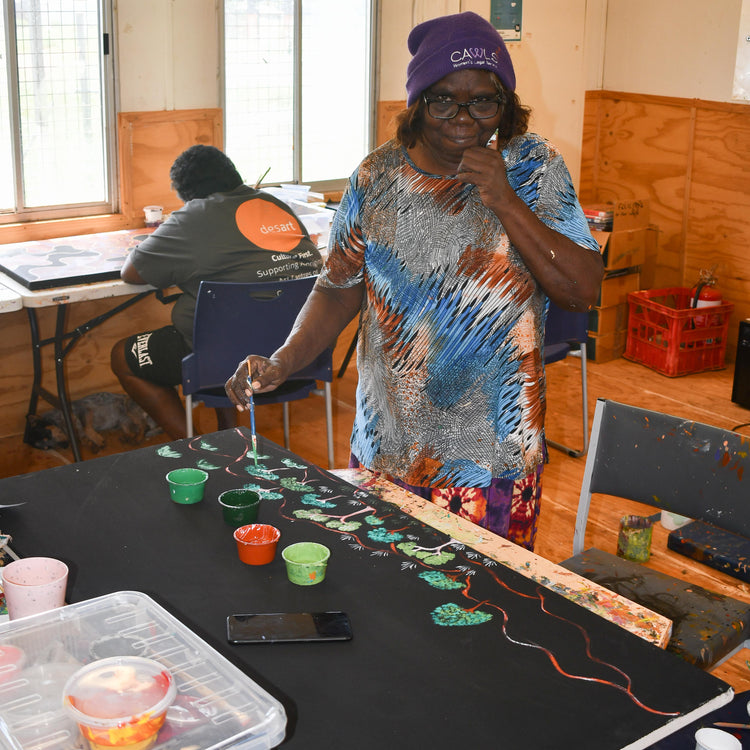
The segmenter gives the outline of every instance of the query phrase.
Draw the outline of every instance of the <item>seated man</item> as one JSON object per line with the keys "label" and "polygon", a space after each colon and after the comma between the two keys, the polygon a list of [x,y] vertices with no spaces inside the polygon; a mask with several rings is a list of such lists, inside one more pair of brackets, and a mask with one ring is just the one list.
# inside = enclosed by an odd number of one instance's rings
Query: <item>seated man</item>
{"label": "seated man", "polygon": [[[122,280],[136,284],[147,283],[159,288],[178,286],[182,291],[172,310],[172,325],[139,333],[117,342],[112,349],[111,365],[123,388],[163,429],[172,440],[186,437],[185,413],[182,401],[175,387],[181,383],[181,361],[192,349],[193,317],[200,280],[252,282],[304,277],[318,273],[322,265],[321,256],[304,227],[289,206],[269,194],[245,185],[231,160],[222,151],[210,146],[195,145],[179,155],[170,169],[171,185],[185,205],[176,211],[130,254],[121,271]],[[216,409],[220,430],[236,425],[236,409]]]}

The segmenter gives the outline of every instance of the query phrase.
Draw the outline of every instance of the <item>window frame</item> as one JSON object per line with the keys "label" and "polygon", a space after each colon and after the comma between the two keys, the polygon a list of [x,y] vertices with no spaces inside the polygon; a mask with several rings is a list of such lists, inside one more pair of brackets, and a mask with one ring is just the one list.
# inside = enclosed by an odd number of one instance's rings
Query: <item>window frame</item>
{"label": "window frame", "polygon": [[18,53],[17,49],[14,0],[2,0],[2,15],[7,37],[5,50],[0,50],[8,59],[1,74],[6,76],[8,89],[8,99],[15,207],[9,211],[0,207],[0,226],[15,223],[24,223],[113,214],[119,210],[119,173],[117,139],[117,110],[118,92],[115,71],[115,49],[116,35],[114,6],[116,0],[97,0],[100,23],[99,49],[101,54],[99,77],[102,89],[101,103],[103,118],[102,135],[104,147],[103,154],[107,198],[103,201],[30,207],[23,205],[22,153],[19,102],[19,80],[17,66]]}
{"label": "window frame", "polygon": [[[293,176],[292,183],[301,184],[302,154],[304,144],[302,137],[302,91],[301,54],[302,0],[293,0],[295,11],[294,48],[294,65],[295,83],[293,95],[293,134],[294,144],[300,143],[300,147],[293,147]],[[380,38],[379,18],[380,0],[370,0],[370,50],[367,73],[369,94],[368,99],[369,108],[366,138],[368,152],[373,149],[376,140],[377,118],[377,78]],[[225,2],[221,0],[219,7],[219,79],[221,108],[224,113],[224,136],[226,140],[226,81],[224,61],[226,56],[225,35]],[[315,192],[339,191],[344,188],[350,175],[346,174],[339,177],[318,181],[305,182]],[[356,168],[356,164],[352,164],[350,174]],[[268,185],[278,184],[271,180]]]}

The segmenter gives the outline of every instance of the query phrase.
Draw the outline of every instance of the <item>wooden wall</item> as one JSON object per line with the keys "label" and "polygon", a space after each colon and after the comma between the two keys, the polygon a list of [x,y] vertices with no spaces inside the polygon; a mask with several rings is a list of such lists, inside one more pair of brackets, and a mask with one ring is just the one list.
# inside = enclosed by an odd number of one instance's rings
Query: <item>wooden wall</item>
{"label": "wooden wall", "polygon": [[727,360],[735,357],[739,321],[750,317],[750,105],[592,90],[586,96],[579,195],[583,202],[613,201],[617,199],[646,197],[650,200],[651,222],[659,228],[657,251],[642,267],[641,282],[643,289],[695,285],[701,269],[712,268],[725,299],[735,304],[729,330]]}
{"label": "wooden wall", "polygon": [[[214,145],[222,149],[222,112],[218,109],[134,113],[120,113],[119,118],[119,144],[121,199],[122,211],[111,215],[0,226],[0,244],[144,226],[143,205],[158,204],[170,211],[182,205],[170,187],[169,168],[175,157],[185,149],[194,144]],[[121,392],[120,385],[110,370],[110,348],[117,340],[138,331],[151,329],[169,323],[171,308],[162,304],[152,295],[113,317],[81,338],[74,346],[65,360],[70,397],[74,399],[99,391]],[[26,310],[0,314],[3,344],[0,362],[0,437],[23,434],[33,370],[29,327]],[[69,305],[67,329],[71,330],[104,311],[115,307],[123,298],[111,298]],[[41,336],[50,336],[54,330],[56,308],[38,309]],[[54,391],[54,362],[49,346],[43,350],[44,384]],[[52,408],[42,401],[39,412]]]}

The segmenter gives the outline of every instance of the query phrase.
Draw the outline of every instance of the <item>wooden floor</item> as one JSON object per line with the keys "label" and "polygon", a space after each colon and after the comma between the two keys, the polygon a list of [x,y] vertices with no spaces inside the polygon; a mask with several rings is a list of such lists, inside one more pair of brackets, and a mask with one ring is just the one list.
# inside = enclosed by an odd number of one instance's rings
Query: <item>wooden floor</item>
{"label": "wooden floor", "polygon": [[[734,368],[676,378],[667,378],[641,365],[620,359],[607,363],[588,363],[589,423],[593,414],[595,399],[604,397],[739,431],[750,437],[750,411],[730,402]],[[536,552],[556,563],[571,556],[574,523],[585,458],[574,458],[552,448],[544,477],[543,503]],[[580,410],[580,366],[575,359],[553,364],[548,370],[549,388],[547,430],[550,439],[579,447],[583,438]],[[656,524],[650,566],[703,586],[750,602],[750,585],[667,550],[665,529]],[[291,405],[291,450],[321,467],[327,464],[323,399],[315,396]],[[592,507],[586,544],[615,552],[619,518],[627,513],[652,514],[653,509],[613,498],[600,498]],[[72,462],[70,451],[40,451],[25,445],[19,437],[0,439],[0,476],[11,476]],[[348,439],[354,415],[354,393],[356,385],[356,368],[352,362],[342,379],[335,378],[333,385],[336,466],[345,466],[348,459]],[[744,650],[713,671],[738,691],[750,689],[750,651]],[[283,444],[281,406],[273,405],[257,409],[256,421],[259,432],[277,443]],[[196,416],[197,431],[208,432],[216,429],[212,411],[199,409]],[[354,330],[351,326],[341,337],[334,358],[335,368],[342,361]],[[102,454],[132,449],[110,436]],[[163,436],[150,439],[149,444],[165,442]],[[93,458],[92,454],[84,450],[84,459]],[[12,498],[0,498],[1,503],[12,502]]]}

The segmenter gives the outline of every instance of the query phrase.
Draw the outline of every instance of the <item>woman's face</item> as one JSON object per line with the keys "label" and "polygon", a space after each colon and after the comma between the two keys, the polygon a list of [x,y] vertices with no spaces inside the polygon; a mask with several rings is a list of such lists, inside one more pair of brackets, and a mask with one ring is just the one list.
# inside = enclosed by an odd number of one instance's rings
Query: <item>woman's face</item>
{"label": "woman's face", "polygon": [[[451,119],[441,119],[433,117],[425,106],[424,121],[421,136],[417,146],[422,156],[432,163],[433,171],[442,174],[454,174],[466,149],[475,146],[485,146],[499,125],[502,114],[502,104],[496,115],[487,119],[474,119],[465,107],[460,108],[458,114]],[[500,95],[488,71],[470,69],[452,73],[446,76],[423,92],[423,96],[429,100],[452,101],[459,103],[465,103],[478,100],[496,100]]]}

